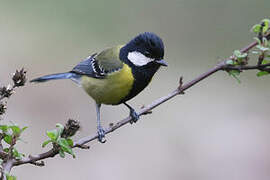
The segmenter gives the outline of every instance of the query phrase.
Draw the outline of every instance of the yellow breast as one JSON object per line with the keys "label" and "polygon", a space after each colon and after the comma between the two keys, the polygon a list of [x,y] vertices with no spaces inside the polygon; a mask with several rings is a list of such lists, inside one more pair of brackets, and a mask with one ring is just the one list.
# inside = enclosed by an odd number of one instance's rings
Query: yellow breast
{"label": "yellow breast", "polygon": [[124,64],[123,68],[119,71],[115,72],[112,73],[105,78],[103,79],[98,79],[89,77],[84,75],[81,79],[81,84],[83,88],[97,103],[102,104],[118,104],[122,99],[128,95],[133,85],[134,80],[131,69],[128,65]]}

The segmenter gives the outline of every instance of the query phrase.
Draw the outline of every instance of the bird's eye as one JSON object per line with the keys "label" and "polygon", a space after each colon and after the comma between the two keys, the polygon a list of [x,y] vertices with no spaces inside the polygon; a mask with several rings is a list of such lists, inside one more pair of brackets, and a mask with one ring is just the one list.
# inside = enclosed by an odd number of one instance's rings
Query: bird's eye
{"label": "bird's eye", "polygon": [[151,55],[151,53],[149,51],[145,51],[144,54],[146,57],[150,57]]}

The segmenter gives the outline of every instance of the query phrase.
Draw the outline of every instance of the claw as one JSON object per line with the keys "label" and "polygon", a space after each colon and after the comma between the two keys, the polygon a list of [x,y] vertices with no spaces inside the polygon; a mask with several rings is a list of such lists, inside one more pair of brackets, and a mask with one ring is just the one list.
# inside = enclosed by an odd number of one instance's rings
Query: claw
{"label": "claw", "polygon": [[139,119],[139,116],[134,109],[130,109],[130,115],[132,118],[133,119],[129,122],[132,124],[132,123],[136,123]]}
{"label": "claw", "polygon": [[127,106],[128,107],[130,111],[130,115],[132,118],[130,122],[130,124],[135,123],[139,120],[139,116],[133,108],[125,102],[123,104]]}
{"label": "claw", "polygon": [[101,143],[105,143],[106,141],[105,136],[105,132],[103,128],[101,127],[99,127],[97,132],[98,134],[98,141]]}

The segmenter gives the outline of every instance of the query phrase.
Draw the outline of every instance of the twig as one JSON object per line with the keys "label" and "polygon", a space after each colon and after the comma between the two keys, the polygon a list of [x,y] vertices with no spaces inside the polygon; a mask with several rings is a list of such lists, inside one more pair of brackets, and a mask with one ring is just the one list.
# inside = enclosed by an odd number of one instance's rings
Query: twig
{"label": "twig", "polygon": [[229,66],[229,65],[224,67],[223,71],[224,70],[260,70],[270,66],[270,63],[266,63],[268,64],[262,64],[250,66]]}
{"label": "twig", "polygon": [[[270,64],[269,64],[250,66],[245,65],[237,66],[226,65],[227,60],[235,58],[232,56],[229,58],[221,62],[214,67],[208,71],[202,74],[196,78],[191,81],[184,84],[183,84],[182,79],[181,77],[179,87],[167,95],[160,98],[155,101],[149,105],[141,109],[138,113],[139,116],[146,114],[151,111],[151,110],[164,103],[176,96],[183,93],[188,89],[192,87],[199,82],[203,80],[213,74],[221,70],[229,71],[230,70],[248,70],[264,68],[270,66]],[[58,151],[54,149],[53,149],[44,153],[34,156],[30,156],[17,161],[12,163],[13,166],[18,166],[24,164],[30,163],[33,164],[37,161],[39,161],[47,158],[54,157],[57,153],[58,155]],[[94,135],[84,137],[80,139],[75,142],[73,148],[77,147],[79,148],[86,147],[85,144],[90,142],[98,138],[98,134],[92,134]],[[130,123],[129,122],[133,119],[130,117],[124,118],[126,119],[121,120],[114,125],[110,125],[105,131],[105,134],[108,134],[125,125]],[[258,44],[257,41],[252,42],[252,43],[245,47],[240,50],[242,54],[243,53],[247,52]],[[265,36],[269,41],[270,37],[270,34],[268,34]]]}
{"label": "twig", "polygon": [[58,151],[54,150],[56,149],[52,149],[44,153],[34,156],[32,156],[32,155],[27,158],[22,159],[22,160],[17,161],[12,165],[17,166],[23,164],[29,163],[33,164],[33,162],[39,161],[47,158],[51,158],[58,154]]}

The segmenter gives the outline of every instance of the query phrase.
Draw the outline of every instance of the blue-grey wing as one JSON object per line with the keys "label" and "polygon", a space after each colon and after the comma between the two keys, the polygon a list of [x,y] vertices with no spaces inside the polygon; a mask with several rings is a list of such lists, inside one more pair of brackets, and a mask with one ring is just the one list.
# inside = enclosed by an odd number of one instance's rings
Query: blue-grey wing
{"label": "blue-grey wing", "polygon": [[80,75],[84,75],[95,78],[103,78],[105,77],[105,73],[100,68],[97,63],[95,59],[95,58],[97,54],[95,53],[79,63],[70,71],[72,72]]}

